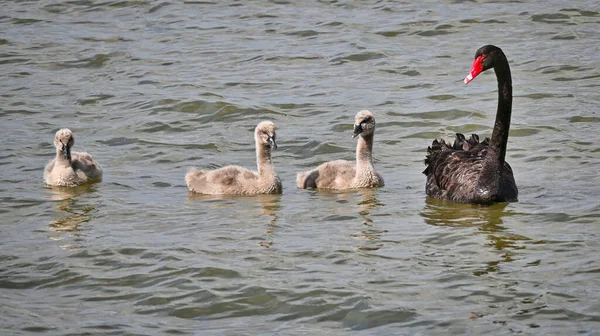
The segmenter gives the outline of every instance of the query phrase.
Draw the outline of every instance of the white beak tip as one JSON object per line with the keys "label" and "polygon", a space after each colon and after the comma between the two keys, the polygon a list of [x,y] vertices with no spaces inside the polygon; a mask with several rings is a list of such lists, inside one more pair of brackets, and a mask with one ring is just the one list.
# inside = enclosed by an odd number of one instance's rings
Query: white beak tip
{"label": "white beak tip", "polygon": [[464,83],[467,84],[473,79],[473,77],[470,73],[464,80]]}

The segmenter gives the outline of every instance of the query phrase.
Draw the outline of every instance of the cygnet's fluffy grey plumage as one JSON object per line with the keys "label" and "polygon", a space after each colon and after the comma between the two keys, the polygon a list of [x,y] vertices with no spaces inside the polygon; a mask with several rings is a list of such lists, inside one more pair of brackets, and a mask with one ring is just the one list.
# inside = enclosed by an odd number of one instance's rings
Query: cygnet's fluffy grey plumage
{"label": "cygnet's fluffy grey plumage", "polygon": [[218,169],[209,171],[205,171],[192,168],[186,175],[185,179],[189,190],[196,193],[217,195],[218,194],[244,195],[263,194],[278,194],[282,193],[282,184],[274,168],[271,157],[271,150],[277,148],[276,141],[276,126],[270,121],[263,121],[256,126],[254,135],[255,139],[258,171],[254,172],[239,166],[228,166]]}
{"label": "cygnet's fluffy grey plumage", "polygon": [[87,183],[101,180],[102,176],[102,170],[99,164],[93,160],[92,156],[86,152],[71,152],[71,148],[74,144],[75,140],[71,130],[64,128],[57,131],[54,140],[54,144],[56,148],[56,157],[45,167],[44,174],[44,180],[46,184],[53,186],[76,186]]}
{"label": "cygnet's fluffy grey plumage", "polygon": [[384,186],[384,180],[375,170],[372,160],[372,155],[373,141],[375,129],[375,119],[373,114],[367,110],[362,110],[355,115],[354,132],[353,137],[359,136],[356,151],[356,162],[341,160],[327,162],[322,164],[315,169],[307,172],[302,172],[297,175],[297,186],[301,189],[319,188],[324,189],[334,189],[338,190],[360,188],[365,188],[380,187]]}

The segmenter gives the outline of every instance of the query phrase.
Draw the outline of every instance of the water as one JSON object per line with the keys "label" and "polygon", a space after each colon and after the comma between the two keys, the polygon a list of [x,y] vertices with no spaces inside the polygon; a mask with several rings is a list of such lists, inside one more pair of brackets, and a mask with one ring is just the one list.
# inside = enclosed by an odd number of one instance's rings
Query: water
{"label": "water", "polygon": [[[0,185],[0,334],[97,335],[223,335],[228,334],[327,335],[534,334],[600,334],[599,143],[600,63],[598,37],[600,10],[596,1],[563,2],[359,1],[83,1],[12,1],[3,3],[0,19],[1,126]],[[425,198],[422,159],[433,138],[451,138],[455,132],[490,134],[497,100],[494,75],[486,72],[466,87],[462,81],[469,71],[475,50],[488,42],[502,47],[511,63],[515,96],[508,154],[520,192],[520,202],[483,207],[443,203]],[[255,166],[251,129],[262,119],[272,120],[280,127],[274,161],[284,184],[283,196],[213,198],[189,195],[182,180],[189,166],[212,168],[234,163],[251,168]],[[375,114],[378,124],[375,147],[376,167],[386,180],[385,188],[339,193],[296,190],[295,173],[331,159],[353,159],[352,121],[356,111],[367,108]],[[50,189],[42,184],[42,169],[53,156],[52,135],[60,127],[71,127],[77,140],[73,150],[90,152],[104,167],[104,180],[99,184],[69,189]]]}

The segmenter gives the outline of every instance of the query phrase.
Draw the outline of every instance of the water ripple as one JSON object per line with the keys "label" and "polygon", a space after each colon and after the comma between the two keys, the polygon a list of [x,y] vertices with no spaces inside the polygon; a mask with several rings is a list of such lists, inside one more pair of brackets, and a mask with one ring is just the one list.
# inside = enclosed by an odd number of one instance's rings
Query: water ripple
{"label": "water ripple", "polygon": [[[598,57],[590,46],[596,45],[599,13],[592,0],[569,3],[553,0],[543,2],[493,1],[473,6],[469,1],[419,2],[283,1],[56,1],[3,1],[0,71],[4,78],[0,116],[2,122],[0,260],[1,334],[112,335],[342,334],[354,331],[364,335],[425,334],[595,334],[598,321],[598,200]],[[465,87],[461,81],[471,68],[475,50],[485,42],[500,45],[511,62],[514,90],[512,121],[507,155],[519,186],[519,202],[483,207],[428,200],[424,193],[423,159],[432,139],[450,139],[457,133],[491,135],[497,99],[496,82],[490,70]],[[285,189],[282,195],[259,197],[202,196],[187,192],[184,176],[191,165],[214,169],[231,163],[256,169],[252,129],[263,118],[277,123],[279,147],[272,157]],[[296,190],[295,173],[333,159],[354,159],[356,142],[351,137],[355,112],[369,108],[377,117],[374,163],[387,182],[383,189],[340,192]],[[53,135],[62,126],[76,131],[75,151],[89,151],[105,169],[103,182],[78,188],[50,188],[43,186],[43,166],[54,156]]]}

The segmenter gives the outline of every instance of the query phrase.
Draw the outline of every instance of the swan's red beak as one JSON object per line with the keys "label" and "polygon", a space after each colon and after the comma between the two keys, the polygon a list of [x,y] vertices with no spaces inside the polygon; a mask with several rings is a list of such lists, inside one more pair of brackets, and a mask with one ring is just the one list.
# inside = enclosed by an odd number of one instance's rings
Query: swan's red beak
{"label": "swan's red beak", "polygon": [[483,71],[483,67],[482,62],[485,57],[485,55],[483,55],[478,57],[474,60],[470,73],[464,80],[464,83],[467,84],[471,81]]}

